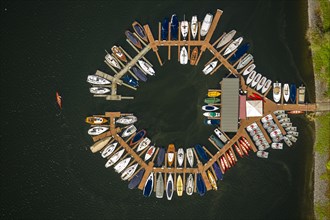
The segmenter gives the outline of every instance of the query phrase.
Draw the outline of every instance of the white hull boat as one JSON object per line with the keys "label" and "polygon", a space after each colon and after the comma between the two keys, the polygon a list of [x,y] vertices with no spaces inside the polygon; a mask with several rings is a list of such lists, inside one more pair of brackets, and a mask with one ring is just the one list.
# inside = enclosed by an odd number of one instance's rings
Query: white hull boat
{"label": "white hull boat", "polygon": [[94,136],[99,135],[103,133],[108,130],[110,129],[108,127],[96,126],[94,127],[93,127],[88,130],[88,134]]}
{"label": "white hull boat", "polygon": [[91,87],[90,89],[90,93],[95,94],[105,94],[110,92],[111,90],[109,88],[99,87]]}
{"label": "white hull boat", "polygon": [[265,117],[261,118],[261,120],[264,124],[265,123],[268,121],[272,120],[273,118],[271,114],[266,115]]}
{"label": "white hull boat", "polygon": [[251,84],[251,88],[254,88],[258,83],[261,79],[262,76],[259,72],[255,77]]}
{"label": "white hull boat", "polygon": [[283,123],[281,124],[283,128],[292,127],[292,123]]}
{"label": "white hull boat", "polygon": [[105,167],[107,168],[111,166],[117,162],[123,154],[125,150],[123,149],[121,149],[121,150],[117,152],[106,162]]}
{"label": "white hull boat", "polygon": [[246,127],[246,129],[249,133],[250,132],[254,129],[258,128],[258,125],[256,123],[252,123],[252,124]]}
{"label": "white hull boat", "polygon": [[192,195],[194,191],[194,179],[192,174],[189,174],[189,176],[187,180],[186,187],[186,191],[187,195]]}
{"label": "white hull boat", "polygon": [[290,91],[289,84],[285,83],[283,87],[283,97],[286,103],[287,101],[288,103],[290,96]]}
{"label": "white hull boat", "polygon": [[253,62],[253,56],[250,54],[247,55],[239,62],[237,66],[237,70],[241,69],[251,62],[252,60]]}
{"label": "white hull boat", "polygon": [[278,110],[274,111],[274,114],[277,116],[283,114],[285,114],[285,111],[283,110]]}
{"label": "white hull boat", "polygon": [[223,55],[224,55],[224,56],[229,54],[235,50],[241,43],[243,40],[243,39],[244,38],[240,37],[238,38],[231,43],[226,49]]}
{"label": "white hull boat", "polygon": [[213,15],[209,13],[207,14],[205,15],[207,16],[205,16],[201,26],[200,34],[202,37],[206,36],[207,33],[211,25],[213,19]]}
{"label": "white hull boat", "polygon": [[243,76],[248,75],[255,69],[256,65],[255,64],[251,64],[244,70],[243,75]]}
{"label": "white hull boat", "polygon": [[232,39],[236,33],[236,32],[237,31],[234,30],[230,31],[231,32],[225,34],[219,42],[216,47],[217,49],[222,47],[228,43],[228,42],[232,40]]}
{"label": "white hull boat", "polygon": [[220,113],[218,112],[205,112],[204,111],[203,116],[213,118],[220,117]]}
{"label": "white hull boat", "polygon": [[197,35],[198,29],[198,22],[196,14],[195,16],[192,16],[191,25],[191,32],[193,39],[195,39]]}
{"label": "white hull boat", "polygon": [[290,146],[288,147],[292,146],[292,142],[290,141],[288,137],[284,136],[284,142],[288,145],[286,146]]}
{"label": "white hull boat", "polygon": [[88,75],[87,80],[88,83],[95,85],[104,85],[111,84],[111,82],[106,79],[103,78],[95,75]]}
{"label": "white hull boat", "polygon": [[106,51],[107,53],[107,55],[105,57],[106,62],[112,66],[118,69],[121,69],[121,67],[116,59]]}
{"label": "white hull boat", "polygon": [[262,94],[263,94],[268,91],[271,86],[272,82],[270,79],[268,79],[262,88],[262,92],[261,90]]}
{"label": "white hull boat", "polygon": [[105,158],[109,156],[113,153],[116,148],[116,147],[118,144],[118,142],[113,142],[115,143],[112,143],[105,147],[105,148],[102,152],[101,156],[104,158]]}
{"label": "white hull boat", "polygon": [[125,138],[123,137],[127,137],[131,135],[135,132],[137,131],[137,129],[134,125],[130,125],[129,127],[124,130],[121,136],[121,137]]}
{"label": "white hull boat", "polygon": [[288,127],[284,129],[288,132],[289,131],[297,131],[297,127]]}
{"label": "white hull boat", "polygon": [[127,125],[135,123],[137,121],[137,117],[132,115],[128,116],[126,116],[122,117],[117,120],[116,119],[116,123],[123,124]]}
{"label": "white hull boat", "polygon": [[275,102],[279,102],[281,97],[281,83],[275,82],[273,85],[273,98]]}
{"label": "white hull boat", "polygon": [[292,142],[296,142],[297,140],[297,138],[291,135],[286,135],[286,137],[290,139]]}
{"label": "white hull boat", "polygon": [[213,69],[217,66],[218,62],[218,60],[212,62],[203,69],[203,73],[206,75],[213,71]]}
{"label": "white hull boat", "polygon": [[180,64],[184,65],[188,63],[188,56],[187,51],[185,47],[182,47],[180,54]]}
{"label": "white hull boat", "polygon": [[280,114],[275,117],[280,120],[280,119],[284,119],[288,117],[288,115],[286,114]]}
{"label": "white hull boat", "polygon": [[138,62],[143,71],[148,74],[153,76],[155,73],[154,69],[146,62],[141,60],[138,60]]}
{"label": "white hull boat", "polygon": [[164,192],[164,181],[162,175],[162,173],[159,173],[158,176],[156,183],[156,198],[163,198]]}
{"label": "white hull boat", "polygon": [[203,107],[202,105],[202,110],[206,111],[210,111],[208,112],[218,110],[219,108],[215,106],[209,105],[204,105]]}
{"label": "white hull boat", "polygon": [[173,163],[174,159],[174,153],[170,152],[166,155],[168,156],[168,163]]}
{"label": "white hull boat", "polygon": [[258,157],[262,158],[266,158],[267,160],[269,153],[268,152],[262,151],[258,151],[257,154]]}
{"label": "white hull boat", "polygon": [[182,166],[183,165],[184,157],[184,152],[183,148],[179,148],[177,154],[178,166]]}
{"label": "white hull boat", "polygon": [[151,158],[154,153],[156,149],[154,145],[152,146],[150,146],[145,155],[144,160],[147,161]]}
{"label": "white hull boat", "polygon": [[272,149],[283,149],[283,143],[272,143],[271,146]]}
{"label": "white hull boat", "polygon": [[166,191],[167,199],[170,200],[171,200],[173,195],[174,189],[173,178],[171,172],[168,177],[166,187]]}
{"label": "white hull boat", "polygon": [[126,158],[124,159],[114,166],[114,168],[115,172],[120,173],[126,168],[129,163],[131,159],[131,157]]}
{"label": "white hull boat", "polygon": [[125,181],[129,179],[134,173],[136,170],[138,166],[138,163],[137,163],[133,165],[132,165],[129,167],[122,173],[121,178],[121,179]]}
{"label": "white hull boat", "polygon": [[258,92],[259,91],[260,91],[265,84],[267,80],[268,79],[264,76],[263,76],[258,83],[256,88]]}
{"label": "white hull boat", "polygon": [[293,131],[288,131],[287,134],[290,135],[297,137],[299,136],[299,132]]}
{"label": "white hull boat", "polygon": [[143,150],[147,147],[148,147],[151,142],[151,140],[147,137],[143,139],[139,144],[137,150],[137,152],[139,152]]}
{"label": "white hull boat", "polygon": [[252,82],[256,75],[256,71],[252,71],[246,81],[247,86],[248,85]]}
{"label": "white hull boat", "polygon": [[290,118],[284,118],[279,120],[280,124],[287,123],[287,122],[291,122]]}
{"label": "white hull boat", "polygon": [[185,20],[180,23],[181,29],[181,33],[183,37],[183,39],[186,39],[188,33],[188,29],[189,25],[188,27],[188,21]]}
{"label": "white hull boat", "polygon": [[193,168],[194,162],[194,157],[192,148],[188,148],[186,151],[186,155],[188,162],[191,168],[192,166]]}

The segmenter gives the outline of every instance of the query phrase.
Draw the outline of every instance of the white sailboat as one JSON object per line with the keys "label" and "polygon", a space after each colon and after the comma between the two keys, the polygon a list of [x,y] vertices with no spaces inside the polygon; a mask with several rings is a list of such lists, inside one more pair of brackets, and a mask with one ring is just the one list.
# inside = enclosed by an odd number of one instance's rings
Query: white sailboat
{"label": "white sailboat", "polygon": [[108,80],[104,78],[94,75],[88,75],[87,80],[88,83],[95,85],[102,85],[111,84],[111,81]]}
{"label": "white sailboat", "polygon": [[177,154],[178,166],[182,166],[183,165],[184,157],[184,152],[183,148],[179,148]]}
{"label": "white sailboat", "polygon": [[188,162],[191,168],[192,166],[193,168],[194,162],[194,157],[192,148],[188,148],[187,150],[186,148],[186,155]]}
{"label": "white sailboat", "polygon": [[153,76],[155,73],[155,72],[151,65],[148,63],[142,60],[138,60],[138,62],[140,66],[145,73]]}
{"label": "white sailboat", "polygon": [[229,54],[235,50],[241,43],[243,41],[243,37],[240,37],[238,38],[231,43],[226,49],[223,55],[225,56],[225,55]]}
{"label": "white sailboat", "polygon": [[114,142],[112,143],[105,147],[105,148],[102,152],[101,156],[104,158],[108,157],[109,156],[113,153],[116,148],[116,147],[118,144],[118,142]]}
{"label": "white sailboat", "polygon": [[151,140],[147,137],[143,139],[139,144],[137,150],[137,152],[139,152],[143,150],[147,147],[148,147],[151,142]]}
{"label": "white sailboat", "polygon": [[183,64],[184,65],[188,63],[188,56],[187,51],[185,47],[182,47],[180,54],[180,64]]}
{"label": "white sailboat", "polygon": [[245,75],[243,76],[248,75],[255,69],[256,65],[255,64],[251,64],[244,70],[243,75]]}
{"label": "white sailboat", "polygon": [[219,42],[216,47],[217,49],[220,48],[225,45],[230,41],[231,41],[235,34],[236,34],[236,30],[234,30],[230,31],[231,32],[225,34]]}
{"label": "white sailboat", "polygon": [[256,88],[258,92],[260,90],[261,90],[265,83],[266,83],[267,79],[265,76],[263,76],[258,83]]}
{"label": "white sailboat", "polygon": [[118,69],[121,69],[121,67],[118,62],[113,56],[108,53],[109,52],[105,50],[107,54],[105,57],[106,62],[112,66]]}
{"label": "white sailboat", "polygon": [[263,94],[269,90],[272,84],[272,81],[269,79],[268,79],[262,88],[262,92],[261,90],[262,94]]}
{"label": "white sailboat", "polygon": [[129,167],[122,173],[121,178],[121,179],[125,181],[126,180],[128,180],[134,173],[138,166],[138,163],[137,163],[133,165],[132,165]]}
{"label": "white sailboat", "polygon": [[123,149],[121,149],[121,150],[117,152],[106,162],[105,167],[107,168],[111,166],[117,162],[123,154],[125,150]]}
{"label": "white sailboat", "polygon": [[90,90],[90,93],[95,94],[105,94],[110,92],[111,90],[109,88],[101,87],[92,87],[88,90]]}
{"label": "white sailboat", "polygon": [[211,25],[213,19],[213,15],[209,13],[208,12],[204,18],[203,22],[202,22],[200,34],[202,37],[206,36],[207,32],[208,32]]}
{"label": "white sailboat", "polygon": [[193,39],[195,39],[197,35],[198,29],[198,22],[196,14],[195,16],[192,16],[191,23],[191,32]]}
{"label": "white sailboat", "polygon": [[94,136],[99,135],[103,133],[108,130],[109,130],[109,127],[98,126],[94,126],[96,127],[93,127],[88,130],[88,134]]}
{"label": "white sailboat", "polygon": [[132,124],[136,122],[137,121],[137,117],[132,115],[128,115],[130,116],[125,116],[120,118],[116,120],[116,123],[128,125],[128,124]]}
{"label": "white sailboat", "polygon": [[249,76],[246,81],[246,84],[249,85],[255,77],[256,75],[256,71],[253,70],[249,75]]}
{"label": "white sailboat", "polygon": [[124,159],[114,166],[114,168],[115,172],[120,173],[126,168],[129,163],[131,159],[131,157],[126,158]]}
{"label": "white sailboat", "polygon": [[181,28],[181,33],[183,37],[183,39],[187,39],[186,38],[188,34],[188,26],[189,28],[188,23],[189,22],[185,20],[185,16],[184,15],[184,19],[183,22],[182,20],[180,24]]}
{"label": "white sailboat", "polygon": [[259,72],[255,77],[251,84],[251,87],[254,88],[261,79],[262,76]]}
{"label": "white sailboat", "polygon": [[194,179],[192,174],[190,173],[187,180],[186,185],[186,191],[187,195],[192,195],[194,191]]}
{"label": "white sailboat", "polygon": [[125,138],[123,137],[127,137],[131,135],[135,132],[137,131],[137,129],[134,125],[130,125],[129,127],[124,130],[121,136],[121,137]]}
{"label": "white sailboat", "polygon": [[212,62],[203,69],[203,73],[206,75],[213,71],[213,69],[217,66],[218,62],[218,60]]}
{"label": "white sailboat", "polygon": [[247,55],[239,62],[237,66],[237,70],[242,69],[244,67],[253,60],[253,56],[250,54]]}
{"label": "white sailboat", "polygon": [[285,102],[288,102],[289,100],[290,95],[290,91],[289,84],[285,83],[283,87],[283,95]]}

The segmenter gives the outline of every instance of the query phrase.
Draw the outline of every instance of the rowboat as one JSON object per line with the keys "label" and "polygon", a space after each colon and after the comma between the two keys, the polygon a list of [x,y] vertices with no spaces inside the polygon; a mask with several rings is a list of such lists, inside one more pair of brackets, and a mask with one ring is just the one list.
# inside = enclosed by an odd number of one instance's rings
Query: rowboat
{"label": "rowboat", "polygon": [[137,128],[133,125],[130,125],[129,127],[124,130],[121,136],[121,137],[125,138],[123,137],[127,137],[131,135],[135,132],[136,132]]}
{"label": "rowboat", "polygon": [[226,156],[222,156],[222,159],[225,165],[226,169],[232,168],[231,167],[230,165],[229,162],[226,161],[228,160],[224,157]]}
{"label": "rowboat", "polygon": [[303,114],[304,112],[305,111],[293,110],[291,111],[289,111],[288,114]]}
{"label": "rowboat", "polygon": [[147,147],[148,147],[151,142],[151,140],[147,137],[145,137],[139,144],[137,150],[137,152],[139,152],[143,150]]}
{"label": "rowboat", "polygon": [[226,157],[231,166],[235,165],[234,164],[234,162],[230,156],[228,152],[227,152],[223,155],[226,155]]}
{"label": "rowboat", "polygon": [[219,117],[220,117],[220,113],[218,112],[205,112],[204,111],[203,116],[212,118]]}
{"label": "rowboat", "polygon": [[149,197],[151,194],[153,190],[153,186],[154,176],[153,172],[151,172],[146,182],[143,190],[143,194],[145,197]]}
{"label": "rowboat", "polygon": [[93,116],[91,117],[86,117],[85,122],[91,124],[95,125],[98,124],[103,124],[107,122],[108,120],[102,117]]}
{"label": "rowboat", "polygon": [[184,152],[183,148],[179,148],[177,154],[178,166],[182,166],[183,164],[184,156]]}
{"label": "rowboat", "polygon": [[246,65],[252,61],[253,61],[253,56],[250,54],[247,55],[239,62],[237,66],[237,70],[241,69],[246,66]]}
{"label": "rowboat", "polygon": [[105,57],[106,62],[112,66],[118,69],[121,69],[121,67],[118,61],[106,50],[104,51],[107,53]]}
{"label": "rowboat", "polygon": [[157,167],[161,167],[163,164],[165,157],[165,149],[162,147],[161,147],[158,152],[156,164]]}
{"label": "rowboat", "polygon": [[218,62],[218,60],[217,60],[215,61],[214,61],[209,64],[203,69],[203,73],[206,75],[213,71],[216,66],[217,66]]}
{"label": "rowboat", "polygon": [[283,149],[283,143],[272,143],[271,146],[272,149]]}
{"label": "rowboat", "polygon": [[151,158],[154,153],[156,149],[154,145],[150,146],[145,155],[145,156],[144,160],[147,161]]}
{"label": "rowboat", "polygon": [[261,90],[265,84],[267,80],[267,79],[264,75],[258,83],[256,88],[258,92],[260,90]]}
{"label": "rowboat", "polygon": [[154,75],[155,73],[154,69],[151,67],[151,65],[146,62],[142,60],[138,60],[138,62],[140,66],[145,73],[150,75]]}
{"label": "rowboat", "polygon": [[257,154],[258,157],[262,158],[266,158],[267,160],[269,153],[265,151],[258,151]]}
{"label": "rowboat", "polygon": [[201,145],[197,144],[196,146],[195,144],[195,149],[202,163],[206,163],[209,159],[205,151],[202,147]]}
{"label": "rowboat", "polygon": [[137,143],[146,135],[146,131],[144,130],[140,130],[140,131],[135,134],[135,135],[131,140],[129,144],[131,146],[135,145]]}
{"label": "rowboat", "polygon": [[110,159],[106,162],[105,167],[107,168],[115,164],[120,158],[123,154],[125,150],[123,149],[121,149],[121,150],[112,155]]}
{"label": "rowboat", "polygon": [[169,144],[167,151],[168,161],[168,166],[171,166],[173,164],[175,156],[175,148],[174,144]]}
{"label": "rowboat", "polygon": [[133,177],[130,181],[128,185],[129,190],[130,189],[133,189],[137,187],[141,181],[144,174],[145,170],[143,167],[138,173],[137,171],[137,174],[133,176]]}
{"label": "rowboat", "polygon": [[90,93],[95,94],[105,94],[110,92],[111,90],[109,88],[101,87],[92,87],[88,90],[90,90]]}
{"label": "rowboat", "polygon": [[138,163],[136,163],[134,164],[129,167],[122,173],[121,178],[124,181],[128,180],[134,173],[138,166]]}
{"label": "rowboat", "polygon": [[207,111],[214,111],[220,109],[218,107],[211,105],[204,105],[203,107],[202,105],[202,110]]}
{"label": "rowboat", "polygon": [[170,200],[172,199],[174,186],[173,182],[173,178],[171,173],[170,173],[167,180],[166,187],[166,191],[167,199]]}
{"label": "rowboat", "polygon": [[212,167],[213,167],[215,174],[218,180],[222,180],[223,179],[223,175],[221,170],[217,162],[216,162],[214,163],[213,163]]}
{"label": "rowboat", "polygon": [[209,96],[207,97],[217,97],[221,95],[221,92],[217,91],[209,91],[207,95]]}
{"label": "rowboat", "polygon": [[260,80],[262,76],[259,72],[255,77],[251,84],[251,87],[254,88]]}
{"label": "rowboat", "polygon": [[191,65],[195,65],[198,57],[198,47],[195,47],[191,53],[190,62]]}
{"label": "rowboat", "polygon": [[137,35],[145,41],[148,42],[148,38],[147,37],[144,29],[141,24],[136,21],[135,20],[132,24],[132,26]]}
{"label": "rowboat", "polygon": [[245,75],[243,76],[248,75],[255,69],[256,65],[255,64],[251,64],[244,70],[243,75]]}
{"label": "rowboat", "polygon": [[164,181],[162,175],[162,173],[159,173],[158,176],[156,183],[156,198],[163,198],[164,192]]}
{"label": "rowboat", "polygon": [[205,184],[200,173],[198,173],[197,176],[197,192],[198,192],[200,196],[204,196],[206,192],[206,189]]}
{"label": "rowboat", "polygon": [[275,102],[279,102],[281,97],[281,83],[278,83],[277,80],[274,84],[273,82],[273,98]]}
{"label": "rowboat", "polygon": [[223,55],[224,55],[224,56],[229,54],[235,50],[241,43],[243,40],[243,39],[244,38],[240,37],[238,38],[231,43],[226,49]]}
{"label": "rowboat", "polygon": [[118,144],[118,142],[114,142],[112,143],[107,145],[102,152],[101,156],[104,158],[105,158],[109,156],[113,153],[116,148]]}
{"label": "rowboat", "polygon": [[183,190],[183,183],[181,175],[178,175],[176,183],[176,188],[177,194],[180,198],[182,196]]}
{"label": "rowboat", "polygon": [[222,157],[220,157],[220,164],[223,172],[225,173],[227,169],[224,162]]}
{"label": "rowboat", "polygon": [[171,39],[173,40],[177,40],[178,38],[178,19],[176,15],[177,14],[173,14],[171,18]]}
{"label": "rowboat", "polygon": [[133,87],[138,87],[139,85],[137,79],[134,78],[128,75],[125,75],[122,79],[124,83],[125,83]]}
{"label": "rowboat", "polygon": [[207,172],[208,178],[210,182],[213,189],[213,190],[217,190],[217,185],[215,179],[215,178],[209,169]]}
{"label": "rowboat", "polygon": [[94,136],[99,135],[105,132],[105,131],[109,130],[109,127],[108,127],[97,126],[93,127],[88,130],[88,134]]}
{"label": "rowboat", "polygon": [[194,157],[192,148],[187,148],[186,150],[186,154],[188,162],[191,167],[193,167],[194,163]]}
{"label": "rowboat", "polygon": [[120,118],[116,120],[116,123],[127,125],[135,123],[137,121],[137,117],[133,115],[127,115],[129,116],[125,116]]}
{"label": "rowboat", "polygon": [[221,102],[220,101],[220,99],[218,98],[205,98],[204,101],[206,104],[213,104]]}
{"label": "rowboat", "polygon": [[148,81],[147,80],[146,74],[141,70],[137,67],[133,66],[132,69],[133,72],[138,79],[144,82]]}
{"label": "rowboat", "polygon": [[248,43],[246,43],[244,44],[239,47],[238,48],[236,52],[229,58],[229,61],[233,63],[234,62],[241,58],[248,50],[250,46],[250,44]]}
{"label": "rowboat", "polygon": [[192,16],[191,23],[191,32],[193,39],[195,39],[197,35],[198,29],[198,22],[196,14],[195,16]]}
{"label": "rowboat", "polygon": [[126,158],[124,159],[114,166],[114,168],[115,172],[120,173],[126,168],[129,163],[131,159],[131,157]]}
{"label": "rowboat", "polygon": [[188,21],[185,20],[185,17],[183,22],[182,20],[180,24],[181,28],[181,33],[183,37],[183,39],[186,39],[188,32]]}
{"label": "rowboat", "polygon": [[187,195],[192,195],[194,190],[194,182],[193,175],[190,173],[187,180],[186,185],[186,191]]}
{"label": "rowboat", "polygon": [[231,32],[225,34],[219,42],[216,47],[217,49],[225,45],[230,41],[231,41],[235,34],[236,34],[236,30],[234,30],[230,31]]}
{"label": "rowboat", "polygon": [[161,30],[161,36],[162,40],[167,40],[168,38],[168,33],[169,23],[168,18],[165,17],[162,23]]}
{"label": "rowboat", "polygon": [[272,84],[272,81],[269,79],[268,79],[262,88],[262,92],[261,90],[262,94],[263,94],[269,90]]}
{"label": "rowboat", "polygon": [[211,25],[213,19],[213,15],[209,13],[207,13],[206,16],[205,16],[201,26],[200,34],[202,37],[206,36],[207,33]]}
{"label": "rowboat", "polygon": [[101,77],[94,75],[88,75],[87,80],[88,83],[96,85],[102,85],[111,84],[111,82]]}
{"label": "rowboat", "polygon": [[142,49],[142,47],[141,43],[137,37],[136,36],[135,37],[133,33],[128,30],[124,32],[126,33],[125,34],[127,38],[131,43],[137,47],[137,48]]}
{"label": "rowboat", "polygon": [[256,75],[256,71],[253,70],[249,75],[246,81],[247,86],[248,85],[252,82]]}
{"label": "rowboat", "polygon": [[116,46],[113,46],[111,49],[115,56],[120,60],[124,62],[127,62],[127,60],[126,56],[120,48]]}
{"label": "rowboat", "polygon": [[106,137],[98,141],[91,146],[90,149],[93,153],[97,152],[104,148],[108,143],[111,139],[113,137],[109,136],[107,137]]}
{"label": "rowboat", "polygon": [[306,89],[305,86],[301,85],[300,87],[299,85],[298,92],[298,103],[301,104],[305,103],[305,93]]}
{"label": "rowboat", "polygon": [[180,57],[180,64],[184,65],[188,63],[188,56],[187,51],[185,47],[183,47],[181,48]]}

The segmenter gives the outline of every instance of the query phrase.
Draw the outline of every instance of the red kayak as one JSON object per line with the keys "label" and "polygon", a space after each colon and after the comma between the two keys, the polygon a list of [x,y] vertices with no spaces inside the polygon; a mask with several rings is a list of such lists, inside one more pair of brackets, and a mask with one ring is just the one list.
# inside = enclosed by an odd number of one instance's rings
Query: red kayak
{"label": "red kayak", "polygon": [[60,93],[56,92],[56,99],[58,106],[59,104],[60,109],[62,109],[62,97],[58,94]]}

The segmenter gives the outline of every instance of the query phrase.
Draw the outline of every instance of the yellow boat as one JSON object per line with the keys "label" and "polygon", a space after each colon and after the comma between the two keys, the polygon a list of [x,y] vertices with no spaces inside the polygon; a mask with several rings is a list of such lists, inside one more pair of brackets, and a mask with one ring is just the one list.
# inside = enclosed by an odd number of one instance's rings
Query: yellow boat
{"label": "yellow boat", "polygon": [[217,185],[215,179],[215,178],[209,169],[207,172],[208,177],[213,189],[216,190],[217,190]]}
{"label": "yellow boat", "polygon": [[103,124],[107,122],[108,120],[102,117],[92,116],[90,117],[86,117],[85,122],[91,124],[95,125],[95,124],[99,125],[97,124]]}
{"label": "yellow boat", "polygon": [[221,92],[215,91],[209,91],[208,93],[208,97],[217,97],[221,95]]}
{"label": "yellow boat", "polygon": [[177,181],[176,184],[177,190],[177,194],[179,197],[182,196],[183,192],[183,184],[181,176],[182,175],[178,175]]}
{"label": "yellow boat", "polygon": [[195,47],[192,52],[191,54],[190,63],[191,65],[195,65],[196,62],[198,57],[198,47]]}
{"label": "yellow boat", "polygon": [[175,148],[174,144],[169,144],[167,152],[168,161],[168,165],[169,167],[172,166],[173,163],[175,158]]}

